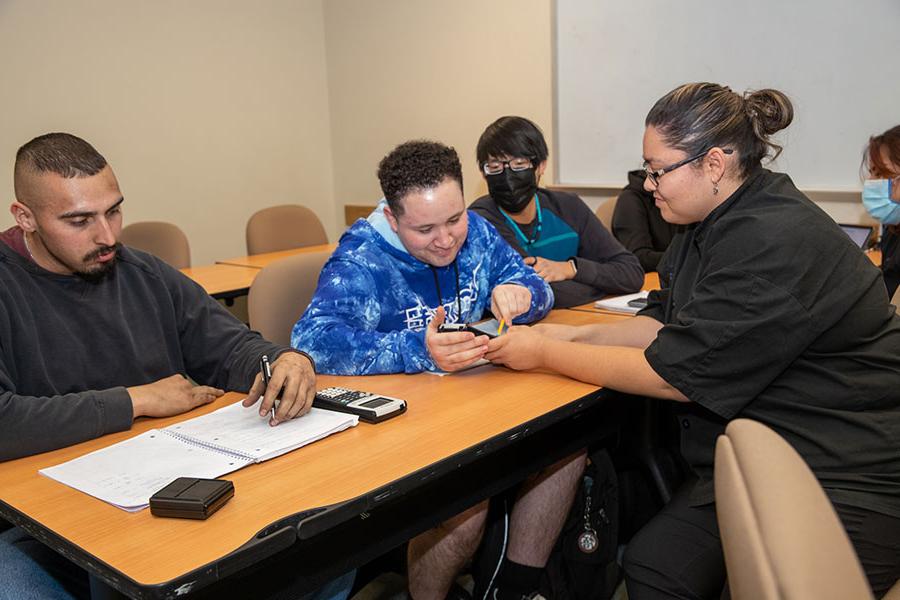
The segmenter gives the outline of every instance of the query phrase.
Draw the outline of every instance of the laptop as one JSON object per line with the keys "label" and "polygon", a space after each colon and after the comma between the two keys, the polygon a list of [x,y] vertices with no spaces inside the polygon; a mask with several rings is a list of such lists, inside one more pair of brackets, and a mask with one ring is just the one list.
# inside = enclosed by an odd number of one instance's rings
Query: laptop
{"label": "laptop", "polygon": [[841,229],[862,249],[867,249],[870,244],[870,240],[874,240],[874,227],[869,225],[847,224],[840,224]]}

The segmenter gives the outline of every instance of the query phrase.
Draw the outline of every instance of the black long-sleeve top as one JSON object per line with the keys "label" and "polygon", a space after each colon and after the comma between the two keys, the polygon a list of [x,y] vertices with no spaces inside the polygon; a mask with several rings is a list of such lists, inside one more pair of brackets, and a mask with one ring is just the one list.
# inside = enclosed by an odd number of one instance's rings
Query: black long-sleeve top
{"label": "black long-sleeve top", "polygon": [[657,271],[659,262],[677,230],[677,226],[666,222],[654,202],[653,195],[643,189],[645,174],[642,169],[628,172],[628,183],[618,197],[612,220],[612,231],[614,236],[630,251],[638,258],[645,272]]}
{"label": "black long-sleeve top", "polygon": [[75,277],[48,272],[0,242],[0,460],[7,460],[67,446],[112,432],[129,429],[133,419],[132,403],[126,387],[150,383],[174,374],[184,374],[196,382],[234,391],[247,391],[254,378],[262,353],[274,357],[289,349],[273,345],[235,319],[190,279],[151,255],[125,247],[120,252],[113,274],[96,285]]}

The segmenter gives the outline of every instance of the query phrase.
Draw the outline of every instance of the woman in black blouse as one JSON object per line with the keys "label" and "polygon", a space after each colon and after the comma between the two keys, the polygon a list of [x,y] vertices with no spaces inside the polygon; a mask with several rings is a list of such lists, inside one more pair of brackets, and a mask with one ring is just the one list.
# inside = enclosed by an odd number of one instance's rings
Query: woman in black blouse
{"label": "woman in black blouse", "polygon": [[624,392],[675,401],[683,455],[696,475],[632,541],[626,550],[625,567],[629,598],[719,598],[725,582],[725,567],[716,522],[712,475],[715,440],[732,418],[756,419],[777,431],[804,457],[834,504],[876,593],[880,596],[900,575],[900,344],[900,322],[886,296],[879,272],[834,221],[798,191],[788,176],[763,169],[760,161],[781,149],[768,138],[791,123],[794,111],[787,97],[773,89],[741,95],[714,83],[683,84],[659,100],[647,115],[643,146],[647,186],[666,221],[685,226],[676,236],[660,270],[663,289],[651,295],[649,306],[633,319],[608,325],[515,327],[490,343],[487,358],[517,369],[543,368]]}

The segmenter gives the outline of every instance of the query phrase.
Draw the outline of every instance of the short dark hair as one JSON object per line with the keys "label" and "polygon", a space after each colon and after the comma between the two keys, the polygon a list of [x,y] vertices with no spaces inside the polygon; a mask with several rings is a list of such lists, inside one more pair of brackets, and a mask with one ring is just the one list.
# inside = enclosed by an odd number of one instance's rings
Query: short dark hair
{"label": "short dark hair", "polygon": [[377,174],[383,192],[390,208],[397,215],[403,215],[403,208],[400,201],[411,192],[435,188],[447,178],[455,180],[462,190],[463,184],[461,164],[457,152],[452,148],[438,142],[426,140],[407,141],[398,146],[380,161]]}
{"label": "short dark hair", "polygon": [[14,169],[14,185],[17,198],[22,190],[21,179],[26,172],[37,173],[53,172],[65,178],[94,176],[107,166],[107,161],[96,149],[83,139],[67,133],[48,133],[35,138],[25,144],[17,151]]}
{"label": "short dark hair", "polygon": [[771,135],[789,126],[793,119],[793,106],[787,96],[778,90],[766,89],[746,92],[742,95],[732,91],[729,87],[709,82],[683,84],[668,93],[656,102],[646,117],[645,126],[656,128],[667,145],[691,155],[699,154],[714,147],[733,148],[738,155],[741,173],[745,177],[771,153],[774,161],[783,148],[769,139]]}
{"label": "short dark hair", "polygon": [[546,160],[549,154],[545,139],[539,127],[531,121],[523,117],[515,116],[504,116],[491,123],[480,136],[476,150],[476,157],[480,166],[484,165],[490,157],[498,157],[505,156],[530,158],[536,166]]}

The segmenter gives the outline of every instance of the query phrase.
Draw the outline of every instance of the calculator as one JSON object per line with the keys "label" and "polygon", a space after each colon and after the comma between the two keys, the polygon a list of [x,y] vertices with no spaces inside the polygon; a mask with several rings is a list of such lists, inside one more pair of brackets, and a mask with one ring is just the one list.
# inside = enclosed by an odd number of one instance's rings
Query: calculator
{"label": "calculator", "polygon": [[330,387],[318,391],[313,402],[314,407],[359,415],[362,420],[371,423],[377,423],[401,414],[407,410],[407,403],[403,400],[363,391],[355,390],[339,387]]}

